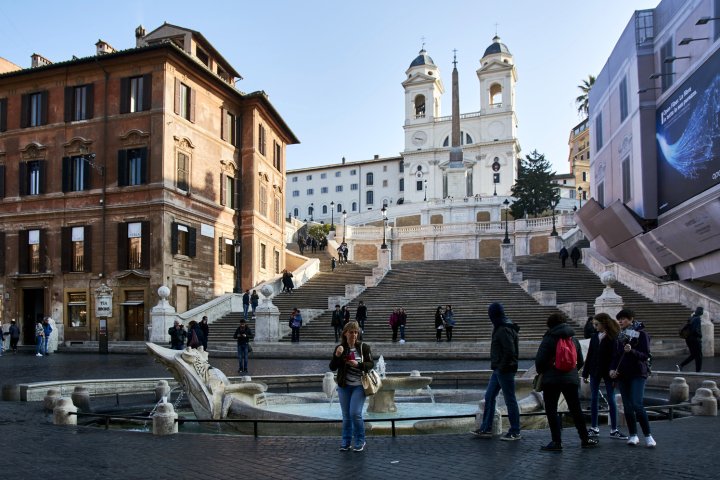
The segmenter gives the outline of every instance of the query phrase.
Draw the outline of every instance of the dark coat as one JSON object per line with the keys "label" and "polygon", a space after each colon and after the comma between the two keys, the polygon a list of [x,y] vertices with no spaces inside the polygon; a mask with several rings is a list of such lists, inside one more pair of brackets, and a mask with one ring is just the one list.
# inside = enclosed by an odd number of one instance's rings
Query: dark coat
{"label": "dark coat", "polygon": [[567,259],[569,255],[569,254],[566,248],[564,247],[563,246],[559,252],[559,258],[563,259]]}
{"label": "dark coat", "polygon": [[344,317],[342,311],[338,309],[337,309],[332,312],[331,326],[338,327],[342,326]]}
{"label": "dark coat", "polygon": [[168,331],[168,335],[169,333],[171,339],[170,341],[172,348],[183,347],[187,339],[187,331],[183,328],[179,329],[172,326]]}
{"label": "dark coat", "polygon": [[609,376],[610,368],[614,354],[617,349],[618,340],[605,335],[601,341],[599,340],[600,334],[596,333],[592,335],[582,374],[582,377],[587,379],[590,375],[597,377],[605,378]]}
{"label": "dark coat", "polygon": [[[335,356],[335,352],[337,345],[333,350],[333,354],[328,368],[332,371],[337,371],[337,385],[341,387],[346,386],[345,380],[346,376],[347,356],[349,353],[349,349],[347,344],[343,341],[344,353],[339,357]],[[358,368],[363,372],[367,372],[374,367],[370,346],[365,343],[357,341],[356,346],[361,353],[363,361],[358,364]]]}
{"label": "dark coat", "polygon": [[491,370],[497,370],[501,373],[516,373],[518,369],[519,335],[519,326],[513,323],[509,321],[494,327],[492,335],[491,346]]}
{"label": "dark coat", "polygon": [[[197,336],[200,346],[204,345],[206,343],[206,339],[201,328],[198,323],[188,330],[187,335],[187,346],[191,346],[193,332]],[[197,349],[197,346],[193,347]]]}
{"label": "dark coat", "polygon": [[241,345],[249,343],[254,337],[254,335],[249,325],[245,325],[244,330],[242,326],[238,326],[233,336],[233,338],[237,340],[237,344]]}
{"label": "dark coat", "polygon": [[573,247],[572,252],[571,250],[570,258],[574,261],[579,260],[581,257],[582,256],[580,251],[577,247]]}
{"label": "dark coat", "polygon": [[[648,363],[650,356],[649,346],[650,340],[649,336],[644,330],[644,325],[640,322],[635,322],[627,329],[622,331],[619,337],[619,341],[611,365],[611,370],[616,370],[619,378],[627,379],[630,378],[642,377],[647,378],[649,372]],[[628,342],[631,346],[631,352],[624,352],[624,347]],[[630,338],[629,331],[634,331],[638,333],[637,337]]]}
{"label": "dark coat", "polygon": [[355,315],[356,320],[366,320],[367,318],[367,306],[363,305],[359,305],[357,308],[356,313],[356,317]]}
{"label": "dark coat", "polygon": [[[581,347],[575,336],[574,330],[567,323],[562,323],[551,328],[544,334],[536,355],[535,364],[537,372],[543,374],[543,379],[542,384],[547,385],[570,384],[579,385],[579,378],[578,371],[584,364]],[[572,338],[577,354],[577,362],[576,367],[568,372],[563,372],[556,369],[555,365],[556,349],[557,343],[560,338]]]}
{"label": "dark coat", "polygon": [[688,321],[690,324],[690,335],[687,339],[702,339],[702,317],[704,310],[702,307],[697,307],[695,311]]}

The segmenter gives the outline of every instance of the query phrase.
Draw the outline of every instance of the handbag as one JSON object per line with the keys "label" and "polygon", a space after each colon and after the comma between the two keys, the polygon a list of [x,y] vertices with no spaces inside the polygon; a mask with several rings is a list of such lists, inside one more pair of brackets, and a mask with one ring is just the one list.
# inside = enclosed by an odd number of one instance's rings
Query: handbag
{"label": "handbag", "polygon": [[252,353],[253,351],[252,345],[248,342],[248,353]]}
{"label": "handbag", "polygon": [[197,348],[202,345],[195,331],[193,331],[192,334],[191,339],[189,343],[189,346],[193,348]]}
{"label": "handbag", "polygon": [[361,382],[366,396],[371,396],[375,394],[380,388],[382,384],[381,378],[377,372],[372,368],[369,372],[363,372],[361,378]]}
{"label": "handbag", "polygon": [[542,386],[543,378],[543,373],[538,373],[540,374],[536,374],[533,380],[533,390],[536,392],[542,392],[543,390],[543,384]]}

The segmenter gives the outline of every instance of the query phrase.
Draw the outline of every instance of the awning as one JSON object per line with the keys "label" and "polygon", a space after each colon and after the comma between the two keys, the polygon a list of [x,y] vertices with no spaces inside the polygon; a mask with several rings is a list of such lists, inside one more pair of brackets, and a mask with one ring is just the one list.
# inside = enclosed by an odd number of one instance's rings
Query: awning
{"label": "awning", "polygon": [[121,306],[135,306],[142,305],[145,303],[142,301],[128,301],[120,303]]}

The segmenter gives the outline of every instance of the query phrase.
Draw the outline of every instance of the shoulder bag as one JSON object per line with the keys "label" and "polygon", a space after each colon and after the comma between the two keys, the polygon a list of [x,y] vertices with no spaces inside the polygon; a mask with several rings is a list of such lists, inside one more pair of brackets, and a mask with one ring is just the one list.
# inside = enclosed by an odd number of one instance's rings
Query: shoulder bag
{"label": "shoulder bag", "polygon": [[375,394],[380,388],[382,384],[381,379],[378,373],[372,368],[369,372],[363,372],[361,378],[361,382],[366,396],[371,396]]}

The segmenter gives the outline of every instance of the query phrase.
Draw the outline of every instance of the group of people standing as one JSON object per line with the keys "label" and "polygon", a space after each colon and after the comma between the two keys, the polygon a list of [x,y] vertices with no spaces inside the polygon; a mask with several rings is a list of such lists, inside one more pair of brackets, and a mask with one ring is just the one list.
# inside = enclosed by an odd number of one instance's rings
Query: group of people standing
{"label": "group of people standing", "polygon": [[200,322],[193,320],[189,322],[187,331],[179,320],[175,320],[173,326],[168,331],[170,338],[170,344],[172,349],[178,350],[182,350],[187,347],[196,348],[202,347],[206,352],[208,347],[209,328],[207,316],[203,316]]}
{"label": "group of people standing", "polygon": [[254,320],[259,301],[259,296],[256,290],[253,290],[251,294],[248,288],[244,293],[242,298],[243,310],[243,317],[247,322],[250,309],[251,311],[252,317]]}
{"label": "group of people standing", "polygon": [[[341,307],[339,304],[336,304],[331,319],[331,323],[335,336],[335,342],[339,341],[343,329],[351,319],[351,313],[349,307],[345,305]],[[368,311],[366,306],[363,301],[360,301],[356,310],[355,319],[359,326],[361,331],[360,336],[364,332],[365,326],[368,316]]]}
{"label": "group of people standing", "polygon": [[389,318],[388,323],[392,330],[392,343],[398,342],[398,332],[400,339],[400,343],[405,343],[405,330],[407,322],[407,314],[404,308],[400,307],[394,309]]}
{"label": "group of people standing", "polygon": [[[48,345],[50,337],[53,331],[53,328],[48,317],[46,317],[42,320],[37,320],[35,326],[36,356],[40,357],[49,355]],[[15,352],[17,349],[17,339],[15,345]],[[18,340],[19,338],[19,330],[18,332]]]}
{"label": "group of people standing", "polygon": [[[15,355],[17,352],[17,346],[19,341],[20,335],[20,330],[17,324],[15,319],[12,319],[7,335],[9,335],[10,339],[10,349]],[[5,334],[0,325],[0,354],[1,356],[4,349],[4,344]]]}
{"label": "group of people standing", "polygon": [[442,332],[445,331],[445,335],[448,342],[452,342],[453,329],[455,325],[454,313],[451,305],[445,305],[444,311],[442,306],[438,306],[435,313],[434,321],[436,336],[436,342],[442,342]]}
{"label": "group of people standing", "polygon": [[310,251],[314,253],[318,250],[323,251],[327,246],[327,238],[323,235],[319,240],[309,234],[307,237],[298,236],[297,242],[301,255],[304,254],[305,247],[312,250]]}

